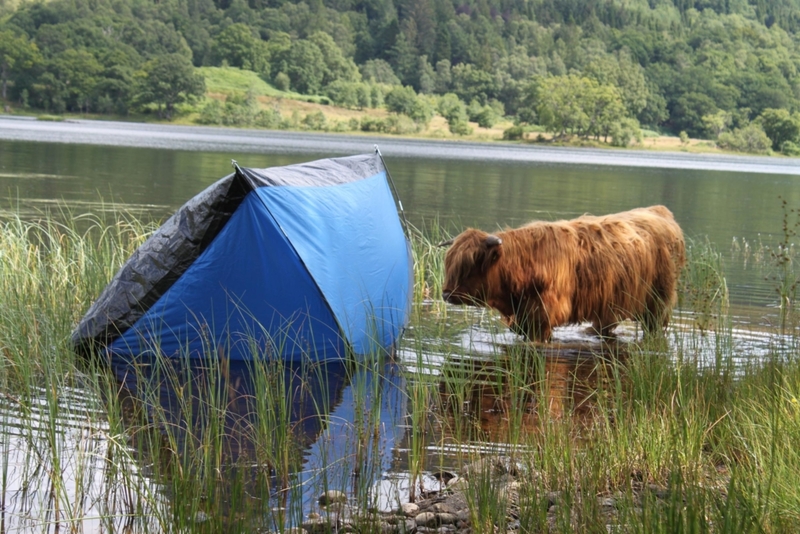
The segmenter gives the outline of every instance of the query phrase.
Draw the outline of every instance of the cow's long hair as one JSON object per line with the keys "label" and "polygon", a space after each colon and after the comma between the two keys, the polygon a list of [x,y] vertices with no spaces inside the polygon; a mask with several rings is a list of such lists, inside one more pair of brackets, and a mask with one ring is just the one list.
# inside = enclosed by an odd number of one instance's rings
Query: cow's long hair
{"label": "cow's long hair", "polygon": [[454,239],[445,259],[444,298],[450,302],[492,306],[498,310],[512,329],[532,339],[548,339],[553,326],[590,321],[599,333],[606,335],[623,319],[639,319],[646,330],[651,331],[667,326],[670,311],[677,298],[677,280],[685,259],[683,234],[670,211],[664,206],[653,206],[605,216],[586,215],[570,221],[533,222],[521,227],[492,234],[469,228]]}

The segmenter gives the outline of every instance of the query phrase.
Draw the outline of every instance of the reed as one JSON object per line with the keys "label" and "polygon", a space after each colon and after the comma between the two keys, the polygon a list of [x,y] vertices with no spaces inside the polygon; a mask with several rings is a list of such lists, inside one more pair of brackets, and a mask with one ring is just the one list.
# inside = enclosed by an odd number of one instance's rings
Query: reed
{"label": "reed", "polygon": [[443,280],[442,274],[444,267],[444,258],[446,249],[439,244],[450,238],[435,220],[430,225],[419,228],[409,224],[408,229],[410,236],[412,253],[414,264],[414,302],[419,303],[426,301],[438,303],[442,303],[439,308],[443,310],[442,294]]}
{"label": "reed", "polygon": [[797,290],[800,279],[794,268],[797,253],[793,241],[797,236],[797,231],[800,226],[800,214],[794,209],[789,209],[787,200],[780,198],[781,202],[782,218],[781,238],[776,246],[767,248],[772,269],[766,277],[773,285],[779,300],[780,315],[779,320],[781,334],[785,334],[787,328],[793,320]]}
{"label": "reed", "polygon": [[727,285],[723,272],[723,263],[722,256],[708,240],[694,239],[687,239],[686,252],[688,261],[680,280],[679,309],[691,311],[693,320],[690,327],[699,329],[701,334],[708,329],[717,321],[725,318],[729,307],[729,297]]}
{"label": "reed", "polygon": [[[382,441],[388,408],[401,406],[403,465],[411,480],[411,499],[422,500],[432,488],[428,474],[471,466],[451,490],[463,492],[474,532],[516,529],[522,532],[777,532],[800,531],[800,492],[795,480],[800,468],[800,360],[796,357],[797,335],[789,327],[756,358],[741,350],[728,313],[723,262],[711,243],[691,242],[689,264],[681,286],[680,317],[665,335],[631,342],[585,343],[577,349],[520,342],[490,311],[449,307],[440,303],[443,257],[441,230],[412,232],[416,284],[412,322],[396,357],[401,368],[378,357],[350,361],[342,370],[308,362],[295,365],[259,359],[240,369],[219,354],[201,363],[163,358],[155,346],[152,358],[130,363],[126,382],[103,362],[79,360],[68,348],[69,334],[91,300],[154,226],[123,214],[112,220],[80,216],[6,220],[0,237],[0,531],[123,530],[134,532],[221,532],[284,531],[305,521],[319,494],[329,489],[342,490],[359,510],[376,506],[373,482],[381,476],[387,444]],[[353,419],[338,422],[329,416],[342,396],[325,393],[347,383]],[[374,513],[353,518],[360,532],[377,532],[383,528]],[[317,473],[308,472],[307,447],[314,440],[322,462]],[[795,281],[794,264],[789,262],[782,279]]]}

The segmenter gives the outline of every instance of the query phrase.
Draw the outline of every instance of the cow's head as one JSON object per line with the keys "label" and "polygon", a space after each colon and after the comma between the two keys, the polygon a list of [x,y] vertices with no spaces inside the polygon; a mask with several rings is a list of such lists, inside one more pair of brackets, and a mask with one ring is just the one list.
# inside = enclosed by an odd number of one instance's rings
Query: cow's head
{"label": "cow's head", "polygon": [[445,257],[445,280],[443,290],[443,297],[447,302],[458,304],[485,305],[489,288],[489,271],[502,255],[502,241],[499,237],[474,229],[468,229],[454,239]]}

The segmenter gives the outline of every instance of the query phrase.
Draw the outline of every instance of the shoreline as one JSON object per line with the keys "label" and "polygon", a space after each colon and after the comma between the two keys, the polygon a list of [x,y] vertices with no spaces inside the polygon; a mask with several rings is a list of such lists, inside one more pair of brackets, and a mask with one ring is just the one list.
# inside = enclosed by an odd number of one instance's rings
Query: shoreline
{"label": "shoreline", "polygon": [[0,115],[0,140],[8,141],[64,143],[196,151],[248,153],[316,153],[328,156],[368,152],[377,145],[385,157],[496,161],[505,164],[563,164],[675,169],[712,170],[749,173],[800,175],[800,165],[796,159],[766,156],[663,151],[659,150],[552,146],[501,141],[483,141],[438,139],[360,134],[229,128],[212,126],[78,119],[55,121],[40,120],[35,117],[10,115]]}

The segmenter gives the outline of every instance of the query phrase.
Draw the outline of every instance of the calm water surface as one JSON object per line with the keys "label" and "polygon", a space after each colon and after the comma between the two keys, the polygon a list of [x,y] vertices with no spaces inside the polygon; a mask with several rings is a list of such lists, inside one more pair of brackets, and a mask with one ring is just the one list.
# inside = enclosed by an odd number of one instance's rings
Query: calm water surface
{"label": "calm water surface", "polygon": [[[79,121],[55,123],[0,117],[0,199],[0,213],[34,216],[42,210],[66,206],[73,214],[125,208],[161,219],[204,188],[231,171],[231,158],[246,167],[267,167],[370,151],[379,144],[409,221],[420,228],[438,224],[453,234],[470,225],[490,230],[538,219],[570,218],[585,213],[603,214],[659,203],[670,207],[689,238],[709,240],[723,255],[731,298],[737,312],[736,349],[743,359],[762,354],[774,340],[764,333],[774,321],[776,300],[759,250],[780,240],[783,220],[780,197],[792,208],[800,206],[800,161],[791,159],[588,150],[382,138]],[[401,349],[400,358],[410,368],[422,366],[426,373],[436,374],[453,351],[475,355],[476,361],[493,359],[517,339],[480,310],[453,311],[454,328],[446,340],[426,338],[423,325],[412,325],[407,338],[426,348],[423,362],[413,350]],[[595,365],[568,351],[549,359],[547,373],[562,379],[551,381],[570,405],[582,404],[581,395],[590,396]],[[389,504],[407,489],[405,455],[409,438],[395,412],[388,426],[399,431],[385,437],[385,471],[377,484]],[[14,410],[0,402],[0,444],[7,452],[5,466],[22,485],[24,459],[28,454],[27,441],[16,435]],[[483,402],[494,405],[478,382],[468,399],[482,415],[481,430],[476,436],[477,447],[496,448],[495,437],[502,434],[502,419],[481,408]],[[342,383],[339,404],[331,408],[330,421],[346,421],[352,416],[352,388]],[[565,343],[586,343],[588,337],[579,327],[557,331],[556,338]],[[72,448],[88,446],[81,430],[65,424],[65,435]],[[446,441],[447,435],[430,437],[431,463],[443,459],[437,443]],[[623,341],[637,336],[635,329],[625,327],[620,334]],[[313,443],[307,454],[311,466],[318,451]],[[402,379],[391,379],[386,387],[403,388]],[[103,440],[91,443],[102,457]],[[714,338],[703,338],[709,350],[713,354]],[[676,323],[690,320],[678,312]],[[555,404],[550,411],[557,414],[561,408]]]}
{"label": "calm water surface", "polygon": [[[231,171],[231,158],[248,167],[285,165],[325,157],[366,152],[380,145],[409,221],[418,226],[437,224],[454,233],[470,225],[490,230],[538,219],[570,218],[585,213],[602,214],[659,203],[670,207],[688,237],[707,239],[728,256],[733,246],[774,244],[781,234],[782,216],[780,196],[792,207],[800,207],[800,163],[797,159],[537,147],[505,144],[483,144],[334,135],[84,121],[48,122],[0,117],[0,198],[5,195],[8,209],[29,213],[51,205],[66,204],[72,212],[110,210],[123,206],[143,210],[158,217],[165,217],[199,191]],[[767,306],[773,303],[772,288],[739,257],[725,265],[734,303]]]}

